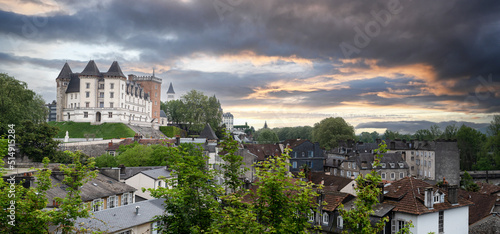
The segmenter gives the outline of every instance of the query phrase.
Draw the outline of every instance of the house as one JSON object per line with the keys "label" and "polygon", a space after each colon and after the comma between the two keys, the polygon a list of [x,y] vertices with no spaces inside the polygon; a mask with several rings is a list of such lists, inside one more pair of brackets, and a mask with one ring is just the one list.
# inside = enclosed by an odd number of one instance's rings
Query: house
{"label": "house", "polygon": [[237,154],[243,157],[244,167],[248,169],[245,173],[243,179],[246,183],[250,183],[254,181],[255,177],[255,171],[254,164],[261,161],[265,161],[268,157],[278,156],[282,154],[282,150],[278,144],[243,144],[242,147],[238,150]]}
{"label": "house", "polygon": [[155,234],[160,233],[156,229],[161,223],[153,220],[155,216],[162,215],[165,213],[163,204],[165,200],[163,199],[154,199],[152,200],[148,200],[114,208],[95,212],[93,212],[93,217],[87,218],[78,218],[75,223],[75,228],[85,228],[94,231],[101,231],[105,233],[117,233],[121,234],[144,233],[148,233]]}
{"label": "house", "polygon": [[[409,168],[407,164],[399,153],[384,153],[384,154],[380,162],[380,166],[376,168],[378,173],[380,174],[383,180],[389,181],[393,181],[404,178],[409,175]],[[372,153],[361,153],[356,156],[352,156],[347,159],[343,161],[339,169],[341,177],[351,178],[355,178],[360,174],[364,175],[368,174],[372,171],[373,167],[373,163],[376,157],[376,155]]]}
{"label": "house", "polygon": [[328,172],[312,172],[305,177],[315,184],[324,186],[323,189],[325,191],[336,191],[341,192],[355,196],[356,196],[355,188],[356,182],[354,179],[337,176],[332,175]]}
{"label": "house", "polygon": [[140,200],[144,199],[148,200],[153,198],[147,190],[143,192],[141,188],[146,188],[146,189],[150,188],[155,189],[162,187],[167,187],[166,182],[165,184],[164,178],[171,178],[170,172],[165,167],[157,169],[141,171],[130,177],[125,180],[125,183],[133,187],[137,190],[136,195]]}
{"label": "house", "polygon": [[426,234],[431,232],[438,233],[468,233],[469,213],[469,207],[474,203],[458,196],[458,190],[457,186],[448,186],[440,187],[434,186],[420,179],[416,179],[412,177],[407,177],[384,186],[383,203],[393,205],[391,216],[390,230],[393,234],[407,223],[411,221],[415,226],[409,230],[415,234]]}
{"label": "house", "polygon": [[314,143],[308,140],[300,139],[291,139],[283,141],[283,146],[292,149],[290,157],[290,162],[291,166],[290,171],[293,172],[300,171],[300,169],[303,165],[307,165],[312,171],[324,171],[324,158],[323,149],[321,149],[318,142]]}
{"label": "house", "polygon": [[[338,208],[340,204],[344,204],[344,207],[347,202],[351,201],[355,198],[353,195],[336,191],[324,191],[319,198],[322,201],[326,202],[326,205],[320,205],[319,212],[315,211],[308,217],[310,217],[309,221],[321,227],[322,233],[341,233],[343,229],[343,220],[339,212]],[[321,202],[318,204],[322,204]]]}
{"label": "house", "polygon": [[497,202],[498,196],[493,192],[497,190],[495,185],[489,186],[484,186],[481,184],[481,188],[487,187],[487,192],[483,191],[477,192],[466,191],[461,189],[459,191],[459,196],[474,203],[475,204],[469,207],[469,233],[497,233],[500,229],[500,217],[497,215],[500,214],[500,203]]}
{"label": "house", "polygon": [[125,123],[144,126],[151,127],[151,122],[159,123],[160,119],[160,111],[161,87],[162,79],[154,76],[144,76],[140,77],[132,75],[125,77],[118,63],[114,61],[107,72],[100,72],[95,62],[91,59],[81,73],[73,73],[68,63],[65,63],[56,80],[57,86],[56,117],[57,121],[91,122],[98,124],[106,122]]}
{"label": "house", "polygon": [[[117,207],[133,203],[135,203],[135,193],[137,189],[122,182],[116,179],[100,173],[98,173],[97,177],[89,181],[80,188],[82,201],[91,205],[93,211],[98,211]],[[55,197],[64,198],[67,193],[66,188],[69,187],[62,183],[64,176],[64,172],[53,170],[51,177],[53,187],[47,191],[48,208],[58,207]]]}

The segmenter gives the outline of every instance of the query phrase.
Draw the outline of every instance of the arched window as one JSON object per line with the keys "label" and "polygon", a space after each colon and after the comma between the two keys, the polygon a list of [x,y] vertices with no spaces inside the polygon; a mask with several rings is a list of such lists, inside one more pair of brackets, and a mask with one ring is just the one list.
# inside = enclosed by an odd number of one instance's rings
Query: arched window
{"label": "arched window", "polygon": [[325,212],[323,212],[323,224],[324,224],[328,225],[329,221],[329,214]]}

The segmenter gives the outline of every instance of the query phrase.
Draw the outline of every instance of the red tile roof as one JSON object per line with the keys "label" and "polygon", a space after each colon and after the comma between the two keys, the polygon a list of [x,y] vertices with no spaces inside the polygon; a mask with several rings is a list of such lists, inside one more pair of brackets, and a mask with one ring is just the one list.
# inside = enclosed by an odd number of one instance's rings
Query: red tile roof
{"label": "red tile roof", "polygon": [[480,188],[479,193],[488,194],[493,194],[499,192],[500,192],[500,186],[495,185],[487,183],[479,182],[477,182],[477,183],[479,187]]}
{"label": "red tile roof", "polygon": [[335,191],[325,191],[325,195],[324,200],[327,204],[321,208],[326,211],[334,211],[339,205],[345,201],[347,202],[348,201],[355,197],[349,194]]}
{"label": "red tile roof", "polygon": [[492,209],[495,205],[497,199],[496,195],[485,194],[477,192],[471,192],[460,189],[459,192],[459,197],[465,199],[474,203],[474,204],[469,207],[469,225],[470,225],[476,222],[489,215]]}
{"label": "red tile roof", "polygon": [[[395,205],[394,211],[396,211],[418,215],[428,213],[459,207],[472,205],[473,203],[460,197],[458,199],[458,205],[452,205],[448,200],[448,193],[445,189],[434,186],[421,180],[410,177],[406,177],[394,182],[383,188],[387,192],[384,196],[384,203]],[[427,187],[432,187],[434,192],[438,191],[445,194],[445,202],[434,204],[433,209],[429,209],[424,205],[425,191]]]}

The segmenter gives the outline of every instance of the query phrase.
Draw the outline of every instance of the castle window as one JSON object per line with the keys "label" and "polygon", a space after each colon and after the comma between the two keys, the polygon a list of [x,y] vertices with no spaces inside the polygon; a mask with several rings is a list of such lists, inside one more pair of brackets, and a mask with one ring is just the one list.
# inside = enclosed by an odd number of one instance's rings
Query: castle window
{"label": "castle window", "polygon": [[104,84],[99,84],[99,89],[104,89]]}
{"label": "castle window", "polygon": [[114,92],[110,92],[110,98],[114,98]]}
{"label": "castle window", "polygon": [[114,89],[114,83],[110,83],[110,89]]}
{"label": "castle window", "polygon": [[89,98],[90,96],[90,92],[86,92],[86,97]]}
{"label": "castle window", "polygon": [[86,108],[89,108],[90,104],[89,102],[84,103],[86,104]]}
{"label": "castle window", "polygon": [[156,98],[158,96],[156,92],[155,95]]}
{"label": "castle window", "polygon": [[84,112],[84,118],[88,118],[88,112]]}
{"label": "castle window", "polygon": [[90,89],[90,83],[86,83],[86,89]]}
{"label": "castle window", "polygon": [[114,103],[112,102],[110,102],[110,108],[114,108]]}
{"label": "castle window", "polygon": [[157,85],[155,85],[155,89],[157,89]]}
{"label": "castle window", "polygon": [[108,118],[112,118],[113,117],[112,112],[108,112]]}
{"label": "castle window", "polygon": [[100,92],[99,95],[100,98],[104,98],[104,92]]}
{"label": "castle window", "polygon": [[395,174],[393,171],[391,174],[391,180],[394,180],[395,178]]}
{"label": "castle window", "polygon": [[122,84],[122,90],[124,90],[124,84]]}
{"label": "castle window", "polygon": [[104,108],[104,102],[100,102],[99,105],[100,108]]}
{"label": "castle window", "polygon": [[70,95],[71,99],[73,99],[73,94]]}

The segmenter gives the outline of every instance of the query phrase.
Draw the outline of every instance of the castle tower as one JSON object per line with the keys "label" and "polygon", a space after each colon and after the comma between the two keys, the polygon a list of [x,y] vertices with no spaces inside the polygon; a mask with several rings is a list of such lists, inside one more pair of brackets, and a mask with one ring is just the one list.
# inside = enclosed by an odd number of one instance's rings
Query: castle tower
{"label": "castle tower", "polygon": [[175,100],[175,92],[173,88],[172,82],[171,81],[167,92],[167,102],[173,100]]}
{"label": "castle tower", "polygon": [[141,86],[144,90],[145,93],[149,93],[149,96],[152,102],[152,109],[151,118],[153,118],[155,122],[160,123],[160,114],[161,92],[161,87],[162,79],[157,77],[155,77],[154,72],[152,76],[141,76],[129,75],[129,80],[137,83],[141,85]]}
{"label": "castle tower", "polygon": [[67,62],[66,62],[63,67],[61,71],[56,79],[57,86],[57,90],[56,97],[57,95],[56,112],[56,121],[62,121],[63,113],[63,109],[66,105],[66,91],[71,78],[72,71]]}

